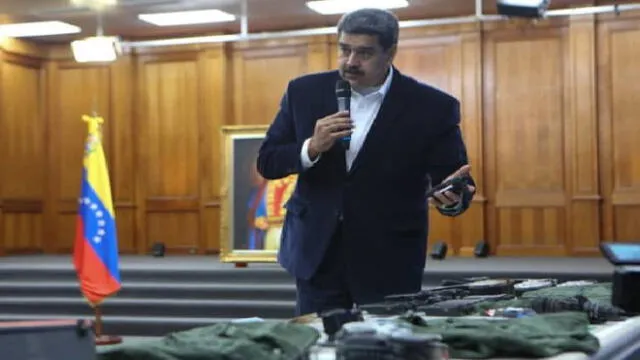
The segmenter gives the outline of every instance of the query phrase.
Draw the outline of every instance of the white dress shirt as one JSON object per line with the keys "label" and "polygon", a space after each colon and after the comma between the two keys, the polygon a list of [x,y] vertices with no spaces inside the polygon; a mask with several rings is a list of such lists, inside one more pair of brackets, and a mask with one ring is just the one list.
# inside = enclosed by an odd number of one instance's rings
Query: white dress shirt
{"label": "white dress shirt", "polygon": [[[391,67],[384,82],[381,86],[367,89],[359,93],[352,89],[351,96],[350,116],[354,123],[354,127],[350,143],[349,149],[346,150],[345,155],[347,170],[351,168],[352,164],[361,148],[382,104],[383,100],[389,89],[393,73],[393,68]],[[308,149],[310,139],[306,139],[301,150],[301,161],[305,169],[309,168],[315,164],[320,158],[320,156],[316,157],[313,161],[309,158]]]}

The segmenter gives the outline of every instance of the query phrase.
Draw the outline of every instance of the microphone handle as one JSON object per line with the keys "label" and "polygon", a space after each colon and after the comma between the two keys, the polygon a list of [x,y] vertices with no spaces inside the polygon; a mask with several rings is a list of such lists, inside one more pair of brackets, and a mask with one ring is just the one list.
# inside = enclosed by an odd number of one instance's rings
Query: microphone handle
{"label": "microphone handle", "polygon": [[349,105],[350,99],[345,97],[339,97],[337,98],[338,106],[338,111],[348,111],[350,106]]}
{"label": "microphone handle", "polygon": [[[341,111],[349,111],[350,109],[350,98],[344,97],[339,97],[337,98],[338,106],[338,110]],[[341,139],[341,141],[344,147],[348,150],[350,145],[351,136],[347,135]]]}

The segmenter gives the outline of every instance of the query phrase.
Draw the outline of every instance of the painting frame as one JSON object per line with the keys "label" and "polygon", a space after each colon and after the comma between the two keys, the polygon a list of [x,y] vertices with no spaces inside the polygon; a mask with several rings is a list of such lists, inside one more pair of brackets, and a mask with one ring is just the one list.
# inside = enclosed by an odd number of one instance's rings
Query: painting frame
{"label": "painting frame", "polygon": [[[255,163],[259,149],[268,129],[268,125],[231,125],[221,127],[222,135],[222,150],[220,226],[220,261],[226,263],[276,263],[279,244],[279,236],[286,211],[283,206],[295,187],[296,174],[281,180],[265,180],[258,174]],[[273,199],[273,188],[286,183],[287,195],[279,194],[277,206]],[[263,211],[259,215],[255,203],[261,203]],[[266,224],[266,230],[254,224]],[[273,219],[277,220],[273,226]],[[258,232],[261,236],[254,236]]]}

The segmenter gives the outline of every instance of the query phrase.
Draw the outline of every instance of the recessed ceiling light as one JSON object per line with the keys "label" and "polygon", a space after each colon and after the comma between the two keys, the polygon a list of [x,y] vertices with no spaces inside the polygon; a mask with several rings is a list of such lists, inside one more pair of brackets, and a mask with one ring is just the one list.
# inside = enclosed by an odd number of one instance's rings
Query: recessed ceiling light
{"label": "recessed ceiling light", "polygon": [[138,18],[143,21],[159,26],[166,26],[185,25],[211,23],[235,21],[236,17],[234,15],[215,9],[209,10],[200,10],[175,12],[159,13],[139,14]]}
{"label": "recessed ceiling light", "polygon": [[58,21],[44,21],[42,22],[16,23],[12,24],[4,24],[0,25],[0,37],[25,37],[46,36],[77,33],[81,32],[81,27]]}
{"label": "recessed ceiling light", "polygon": [[324,15],[338,14],[345,13],[363,8],[370,8],[391,9],[407,7],[409,4],[407,0],[349,0],[351,1],[343,0],[320,0],[316,1],[309,1],[305,4],[312,10]]}

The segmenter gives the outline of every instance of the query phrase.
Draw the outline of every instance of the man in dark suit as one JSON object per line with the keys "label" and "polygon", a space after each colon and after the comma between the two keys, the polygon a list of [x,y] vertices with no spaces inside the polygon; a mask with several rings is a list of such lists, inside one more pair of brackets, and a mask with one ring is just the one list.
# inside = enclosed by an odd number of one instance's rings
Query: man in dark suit
{"label": "man in dark suit", "polygon": [[[301,76],[290,82],[282,99],[278,114],[268,130],[258,156],[258,171],[267,179],[281,178],[293,173],[299,173],[296,189],[285,206],[287,210],[278,257],[279,263],[297,279],[297,315],[381,301],[387,295],[420,291],[427,252],[427,200],[425,194],[429,187],[455,175],[467,179],[469,185],[463,191],[438,193],[428,200],[444,215],[456,216],[468,208],[475,189],[470,175],[465,147],[459,126],[460,118],[459,102],[451,96],[402,74],[392,64],[397,48],[398,20],[390,11],[363,9],[345,15],[338,24],[339,70]],[[352,91],[350,112],[338,112],[335,90],[336,82],[341,79],[349,81]],[[341,140],[346,136],[352,136],[347,149]]]}

